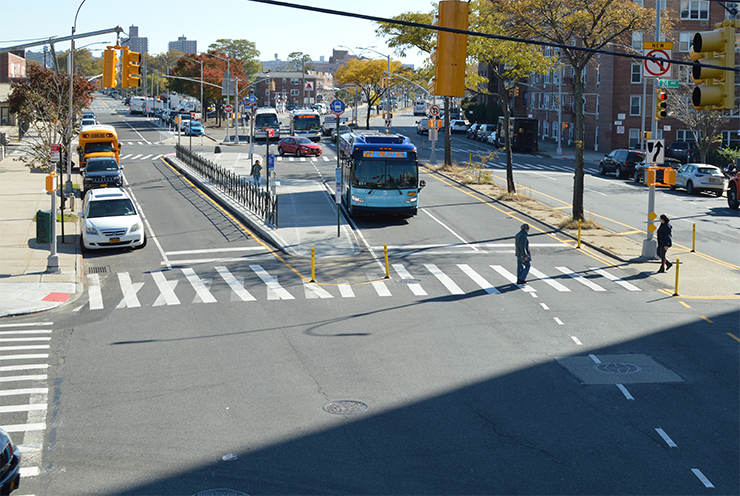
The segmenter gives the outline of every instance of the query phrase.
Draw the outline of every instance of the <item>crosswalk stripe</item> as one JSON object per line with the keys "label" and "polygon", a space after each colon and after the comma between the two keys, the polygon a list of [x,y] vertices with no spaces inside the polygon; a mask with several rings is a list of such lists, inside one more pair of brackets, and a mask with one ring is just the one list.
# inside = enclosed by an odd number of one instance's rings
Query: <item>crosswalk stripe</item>
{"label": "crosswalk stripe", "polygon": [[4,406],[0,406],[0,413],[10,413],[17,412],[30,411],[47,410],[47,403],[40,403],[38,404],[12,405]]}
{"label": "crosswalk stripe", "polygon": [[[491,269],[492,268],[510,282],[516,284],[516,276],[503,267],[499,265],[490,265]],[[528,285],[517,285],[518,287],[526,292],[536,292],[535,289]]]}
{"label": "crosswalk stripe", "polygon": [[217,266],[216,269],[225,281],[231,288],[238,297],[243,301],[256,301],[256,298],[250,294],[236,278],[230,273],[226,267],[222,266]]}
{"label": "crosswalk stripe", "polygon": [[500,294],[500,291],[492,285],[482,276],[474,270],[467,264],[458,264],[458,267],[476,283],[478,286],[489,294]]}
{"label": "crosswalk stripe", "polygon": [[201,278],[197,276],[192,268],[181,268],[182,271],[195,291],[198,297],[200,297],[201,301],[205,303],[216,303],[217,301],[213,295],[210,292]]}
{"label": "crosswalk stripe", "polygon": [[573,170],[563,166],[551,166],[551,168],[558,170],[560,170],[566,172],[572,172]]}
{"label": "crosswalk stripe", "polygon": [[324,161],[330,161],[330,159],[328,157],[324,156],[322,157]]}
{"label": "crosswalk stripe", "polygon": [[570,292],[570,289],[558,282],[552,279],[545,274],[533,267],[530,267],[530,272],[534,275],[539,279],[548,284],[557,290],[561,292]]}
{"label": "crosswalk stripe", "polygon": [[140,160],[146,160],[154,154],[149,154],[147,155],[142,157]]}
{"label": "crosswalk stripe", "polygon": [[5,390],[0,391],[0,396],[26,395],[35,394],[48,394],[48,388],[24,388],[20,389]]}
{"label": "crosswalk stripe", "polygon": [[88,286],[88,291],[90,310],[104,309],[104,307],[102,295],[99,278],[99,274],[87,274]]}
{"label": "crosswalk stripe", "polygon": [[33,477],[38,476],[40,472],[38,466],[34,466],[30,467],[20,467],[19,470],[21,477],[27,478],[28,477]]}
{"label": "crosswalk stripe", "polygon": [[133,142],[129,142],[126,144],[130,145],[134,145],[134,143]]}
{"label": "crosswalk stripe", "polygon": [[300,157],[300,161],[303,162],[307,161],[306,160],[306,158],[304,157]]}
{"label": "crosswalk stripe", "polygon": [[50,349],[50,345],[25,345],[21,346],[0,346],[0,352],[9,351],[14,351],[35,350]]}
{"label": "crosswalk stripe", "polygon": [[15,360],[38,359],[47,359],[49,356],[49,354],[26,354],[22,355],[16,354],[11,355],[0,355],[0,360]]}
{"label": "crosswalk stripe", "polygon": [[[407,280],[412,280],[414,279],[411,275],[405,268],[402,264],[392,264],[392,266],[396,272],[402,279]],[[427,294],[419,283],[409,283],[407,285],[414,295],[419,296],[426,296]]]}
{"label": "crosswalk stripe", "polygon": [[140,141],[139,140],[138,145],[143,145],[144,143]]}
{"label": "crosswalk stripe", "polygon": [[129,160],[135,160],[140,159],[138,158],[142,156],[142,154],[138,154],[134,156]]}
{"label": "crosswalk stripe", "polygon": [[290,157],[288,158],[289,162],[293,162],[295,159],[294,157]]}
{"label": "crosswalk stripe", "polygon": [[132,154],[127,154],[125,155],[120,157],[120,160],[124,160],[129,158],[130,157],[134,155]]}
{"label": "crosswalk stripe", "polygon": [[373,280],[372,285],[379,297],[388,297],[392,296],[391,292],[390,291],[384,283],[385,282],[379,281],[374,281]]}
{"label": "crosswalk stripe", "polygon": [[622,279],[610,273],[603,269],[597,268],[591,268],[592,271],[620,285],[626,289],[630,291],[641,291],[641,289]]}
{"label": "crosswalk stripe", "polygon": [[266,284],[269,290],[273,291],[278,298],[282,300],[291,300],[295,298],[286,290],[278,284],[277,280],[266,271],[259,265],[250,265],[250,269]]}
{"label": "crosswalk stripe", "polygon": [[13,433],[22,432],[37,431],[46,430],[46,423],[29,423],[27,424],[21,424],[3,425],[2,427],[6,432]]}
{"label": "crosswalk stripe", "polygon": [[132,284],[130,276],[127,272],[119,272],[117,275],[119,280],[119,284],[122,290],[124,299],[119,304],[116,308],[126,308],[124,307],[132,308],[141,306],[136,294],[140,290],[143,285],[143,283]]}
{"label": "crosswalk stripe", "polygon": [[[174,287],[177,281],[167,281],[162,271],[152,271],[151,274],[160,292],[160,296],[164,304],[171,305],[178,305],[181,303],[174,292]],[[154,306],[158,306],[156,301]]]}
{"label": "crosswalk stripe", "polygon": [[465,294],[463,290],[447,275],[440,270],[438,268],[435,264],[425,264],[425,266],[446,288],[453,294],[460,295]]}
{"label": "crosswalk stripe", "polygon": [[569,276],[584,285],[595,291],[606,291],[606,289],[576,273],[575,273],[566,267],[556,267],[556,269]]}
{"label": "crosswalk stripe", "polygon": [[277,161],[282,161],[283,159],[283,157],[282,156],[278,156],[276,157]]}
{"label": "crosswalk stripe", "polygon": [[354,291],[352,289],[351,285],[346,282],[347,281],[343,281],[338,284],[338,288],[342,297],[344,298],[348,298],[355,297]]}
{"label": "crosswalk stripe", "polygon": [[163,154],[159,154],[155,156],[152,158],[152,162],[153,161],[157,160],[164,156]]}
{"label": "crosswalk stripe", "polygon": [[324,299],[329,298],[333,298],[333,296],[316,283],[306,282],[304,284],[304,294],[306,299],[315,299],[319,298]]}

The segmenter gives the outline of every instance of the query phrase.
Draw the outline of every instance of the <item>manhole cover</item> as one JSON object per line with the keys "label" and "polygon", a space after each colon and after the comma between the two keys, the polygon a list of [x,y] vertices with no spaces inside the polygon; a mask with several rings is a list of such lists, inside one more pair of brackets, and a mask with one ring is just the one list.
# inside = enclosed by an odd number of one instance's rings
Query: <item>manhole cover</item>
{"label": "manhole cover", "polygon": [[396,280],[397,283],[404,284],[420,284],[422,281],[420,279],[416,279],[408,278],[409,279],[404,279]]}
{"label": "manhole cover", "polygon": [[321,230],[314,230],[312,231],[307,231],[307,234],[322,234],[325,232]]}
{"label": "manhole cover", "polygon": [[593,367],[602,372],[613,374],[630,374],[638,372],[642,369],[638,366],[633,364],[628,363],[612,362],[607,363],[599,363]]}
{"label": "manhole cover", "polygon": [[92,274],[109,273],[111,267],[107,266],[103,266],[101,267],[88,267],[87,272],[88,274]]}
{"label": "manhole cover", "polygon": [[337,401],[328,403],[322,407],[328,413],[340,415],[351,415],[361,413],[368,409],[368,405],[358,401],[346,400],[348,401]]}
{"label": "manhole cover", "polygon": [[192,496],[249,496],[248,494],[243,492],[231,489],[210,489],[193,494]]}

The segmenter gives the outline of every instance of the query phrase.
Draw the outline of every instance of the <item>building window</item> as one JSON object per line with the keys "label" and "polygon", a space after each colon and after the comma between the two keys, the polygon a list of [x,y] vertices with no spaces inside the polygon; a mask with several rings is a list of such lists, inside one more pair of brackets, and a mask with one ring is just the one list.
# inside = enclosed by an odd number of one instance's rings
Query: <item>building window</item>
{"label": "building window", "polygon": [[643,0],[633,0],[633,3],[637,4],[635,5],[643,6],[644,3]]}
{"label": "building window", "polygon": [[268,97],[269,97],[270,93],[270,91],[268,87],[265,91],[265,96]]}
{"label": "building window", "polygon": [[709,0],[682,0],[681,5],[680,20],[708,20],[709,16]]}
{"label": "building window", "polygon": [[633,32],[632,35],[632,48],[639,53],[642,53],[643,47],[643,33],[641,32]]}
{"label": "building window", "polygon": [[553,122],[552,125],[552,137],[556,139],[557,141],[558,137],[558,127],[559,123],[557,122]]}
{"label": "building window", "polygon": [[600,95],[597,95],[596,98],[596,117],[598,120],[598,116],[600,112]]}
{"label": "building window", "polygon": [[[632,63],[631,66],[631,83],[642,83],[642,63]],[[690,67],[689,65],[685,67]]]}
{"label": "building window", "polygon": [[550,103],[550,94],[545,94],[544,97],[544,107],[545,109],[549,109],[551,108]]}
{"label": "building window", "polygon": [[597,152],[598,151],[599,141],[599,127],[597,126],[595,127],[594,146],[595,144],[594,148]]}
{"label": "building window", "polygon": [[291,82],[290,80],[291,85],[298,85],[299,83],[299,79],[297,78],[291,78]]}
{"label": "building window", "polygon": [[630,116],[641,116],[641,96],[630,96]]}
{"label": "building window", "polygon": [[740,147],[740,136],[736,133],[738,132],[733,130],[731,131],[722,131],[721,147],[727,147],[736,148]]}
{"label": "building window", "polygon": [[679,33],[679,52],[688,52],[691,50],[691,46],[693,41],[693,33],[684,31]]}
{"label": "building window", "polygon": [[550,72],[549,72],[544,75],[544,82],[545,84],[549,84],[550,82]]}
{"label": "building window", "polygon": [[640,129],[634,128],[630,128],[629,131],[629,145],[628,143],[629,148],[635,148],[640,142]]}
{"label": "building window", "polygon": [[599,88],[600,84],[600,67],[597,67],[596,70],[596,87]]}
{"label": "building window", "polygon": [[543,125],[543,137],[549,137],[549,127],[545,121],[545,125]]}
{"label": "building window", "polygon": [[695,137],[693,131],[686,129],[680,129],[678,130],[677,131],[677,135],[676,140],[679,141],[695,141]]}
{"label": "building window", "polygon": [[293,96],[299,96],[299,92],[300,93],[298,89],[291,89],[290,91],[290,95]]}
{"label": "building window", "polygon": [[282,83],[285,84],[286,82],[286,78],[282,78]]}
{"label": "building window", "polygon": [[679,83],[693,84],[693,81],[691,77],[692,71],[692,66],[688,66],[681,65],[679,68]]}
{"label": "building window", "polygon": [[533,92],[531,95],[531,105],[529,105],[533,108],[537,108],[535,106],[535,95]]}

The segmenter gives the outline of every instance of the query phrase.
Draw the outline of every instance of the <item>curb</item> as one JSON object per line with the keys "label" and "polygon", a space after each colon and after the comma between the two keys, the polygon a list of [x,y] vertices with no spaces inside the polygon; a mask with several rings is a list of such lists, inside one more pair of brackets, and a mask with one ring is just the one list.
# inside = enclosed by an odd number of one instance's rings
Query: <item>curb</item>
{"label": "curb", "polygon": [[[422,165],[430,173],[440,175],[447,179],[472,192],[482,196],[497,204],[502,205],[511,210],[536,222],[549,228],[554,232],[561,234],[577,242],[577,236],[573,236],[572,234],[535,217],[515,207],[487,195],[441,172],[430,170],[426,165]],[[582,238],[581,243],[594,250],[602,254],[615,259],[622,263],[631,263],[631,261],[623,258],[617,254],[594,244]],[[614,232],[608,229],[604,229],[609,232]]]}

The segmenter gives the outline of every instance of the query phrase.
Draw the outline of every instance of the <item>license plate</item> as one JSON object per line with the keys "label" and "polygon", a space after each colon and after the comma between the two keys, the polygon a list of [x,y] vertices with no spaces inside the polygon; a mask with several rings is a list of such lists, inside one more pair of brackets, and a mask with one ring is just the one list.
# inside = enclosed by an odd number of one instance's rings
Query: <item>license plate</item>
{"label": "license plate", "polygon": [[111,238],[110,241],[111,244],[115,244],[120,242],[120,238]]}
{"label": "license plate", "polygon": [[107,184],[102,184],[99,186],[103,188],[107,187]]}
{"label": "license plate", "polygon": [[715,178],[709,178],[710,183],[711,182],[715,182]]}

